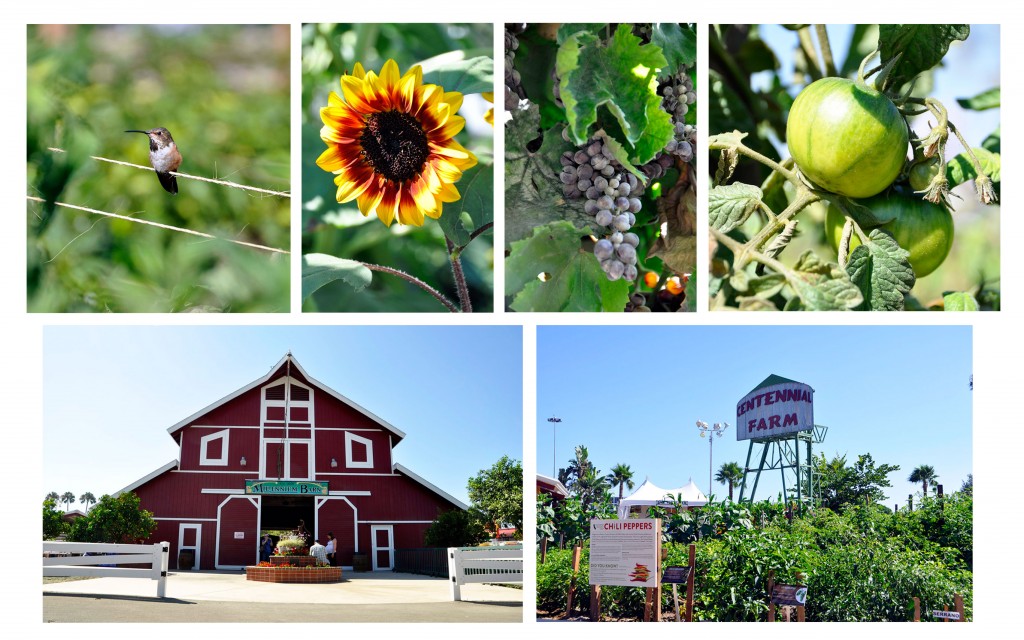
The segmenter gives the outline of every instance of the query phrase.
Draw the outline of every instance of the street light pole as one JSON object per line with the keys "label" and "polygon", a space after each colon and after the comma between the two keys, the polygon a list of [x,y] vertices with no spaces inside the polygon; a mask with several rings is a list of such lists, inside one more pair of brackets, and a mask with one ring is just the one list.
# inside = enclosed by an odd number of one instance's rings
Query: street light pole
{"label": "street light pole", "polygon": [[556,424],[563,421],[559,418],[554,416],[546,420],[552,424],[553,446],[552,457],[553,455],[553,473],[552,477],[557,480],[556,451]]}
{"label": "street light pole", "polygon": [[701,420],[697,420],[696,425],[700,431],[700,437],[707,435],[709,442],[709,488],[708,497],[712,492],[713,455],[713,444],[715,436],[721,437],[723,433],[729,426],[728,422],[716,423],[712,426]]}

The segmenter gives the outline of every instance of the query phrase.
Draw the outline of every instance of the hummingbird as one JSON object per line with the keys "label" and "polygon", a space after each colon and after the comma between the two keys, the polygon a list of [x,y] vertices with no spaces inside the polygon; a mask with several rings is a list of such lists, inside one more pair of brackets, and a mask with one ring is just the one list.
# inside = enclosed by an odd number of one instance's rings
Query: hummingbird
{"label": "hummingbird", "polygon": [[155,170],[163,188],[172,194],[178,194],[176,179],[171,173],[177,170],[182,161],[182,157],[170,133],[166,128],[159,127],[147,131],[139,130],[128,130],[124,132],[133,132],[145,134],[149,137],[150,150],[149,155],[151,165]]}

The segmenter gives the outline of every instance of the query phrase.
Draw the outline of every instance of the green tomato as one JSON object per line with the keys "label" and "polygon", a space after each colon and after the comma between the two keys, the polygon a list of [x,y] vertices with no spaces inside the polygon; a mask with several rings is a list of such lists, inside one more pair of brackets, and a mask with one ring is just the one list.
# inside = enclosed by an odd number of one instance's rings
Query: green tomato
{"label": "green tomato", "polygon": [[887,97],[865,84],[842,78],[829,77],[818,80],[807,86],[795,99],[787,120],[787,141],[790,153],[801,170],[811,181],[832,192],[854,198],[870,197],[886,189],[898,176],[906,160],[909,140],[906,123],[896,107]]}
{"label": "green tomato", "polygon": [[939,171],[939,158],[933,158],[927,161],[916,164],[912,167],[909,173],[909,184],[914,191],[921,192],[928,189],[932,181]]}
{"label": "green tomato", "polygon": [[[909,197],[890,192],[864,200],[859,203],[881,215],[896,215],[891,221],[878,227],[890,232],[901,247],[909,252],[909,261],[917,277],[921,278],[930,274],[938,268],[949,254],[954,239],[954,225],[952,216],[946,208],[914,197]],[[830,204],[826,216],[825,229],[829,244],[837,251],[846,218],[839,209]],[[861,243],[855,232],[850,241],[850,253]]]}

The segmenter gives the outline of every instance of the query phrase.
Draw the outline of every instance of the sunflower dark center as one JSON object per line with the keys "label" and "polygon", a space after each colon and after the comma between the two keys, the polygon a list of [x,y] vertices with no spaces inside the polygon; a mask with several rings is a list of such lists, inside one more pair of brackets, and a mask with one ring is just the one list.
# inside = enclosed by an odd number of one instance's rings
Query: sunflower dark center
{"label": "sunflower dark center", "polygon": [[384,112],[373,113],[366,118],[364,130],[360,139],[362,157],[372,166],[374,170],[388,179],[397,182],[412,180],[419,175],[429,154],[429,150],[426,132],[417,120],[409,114],[393,110]]}

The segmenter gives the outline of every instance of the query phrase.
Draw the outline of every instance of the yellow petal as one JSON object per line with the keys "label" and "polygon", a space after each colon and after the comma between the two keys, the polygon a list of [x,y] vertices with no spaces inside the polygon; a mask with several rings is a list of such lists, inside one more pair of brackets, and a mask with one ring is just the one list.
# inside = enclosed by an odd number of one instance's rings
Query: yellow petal
{"label": "yellow petal", "polygon": [[465,125],[465,120],[462,116],[453,115],[437,130],[430,132],[433,139],[449,139],[453,137],[463,129]]}
{"label": "yellow petal", "polygon": [[459,200],[461,196],[456,186],[452,184],[443,184],[441,190],[437,196],[440,202],[455,202]]}
{"label": "yellow petal", "polygon": [[423,212],[409,193],[403,191],[402,196],[399,200],[399,206],[398,217],[400,223],[416,226],[422,226],[424,219]]}
{"label": "yellow petal", "polygon": [[443,94],[442,101],[450,105],[451,113],[457,112],[463,103],[463,94],[456,92],[447,92]]}
{"label": "yellow petal", "polygon": [[342,90],[349,107],[362,114],[367,114],[376,111],[372,103],[373,95],[366,95],[366,81],[350,76],[343,76],[341,79]]}
{"label": "yellow petal", "polygon": [[364,192],[370,184],[370,180],[357,181],[343,175],[340,175],[334,180],[338,186],[336,197],[337,203],[346,203],[356,198]]}
{"label": "yellow petal", "polygon": [[436,199],[426,183],[421,177],[411,184],[408,188],[416,205],[425,213],[429,216],[436,208]]}
{"label": "yellow petal", "polygon": [[316,161],[317,166],[325,171],[332,172],[339,170],[347,164],[347,160],[341,152],[340,147],[336,145],[329,145],[327,149],[320,155]]}
{"label": "yellow petal", "polygon": [[360,62],[356,62],[351,75],[357,77],[355,78],[361,79],[365,78],[365,72],[363,67]]}

